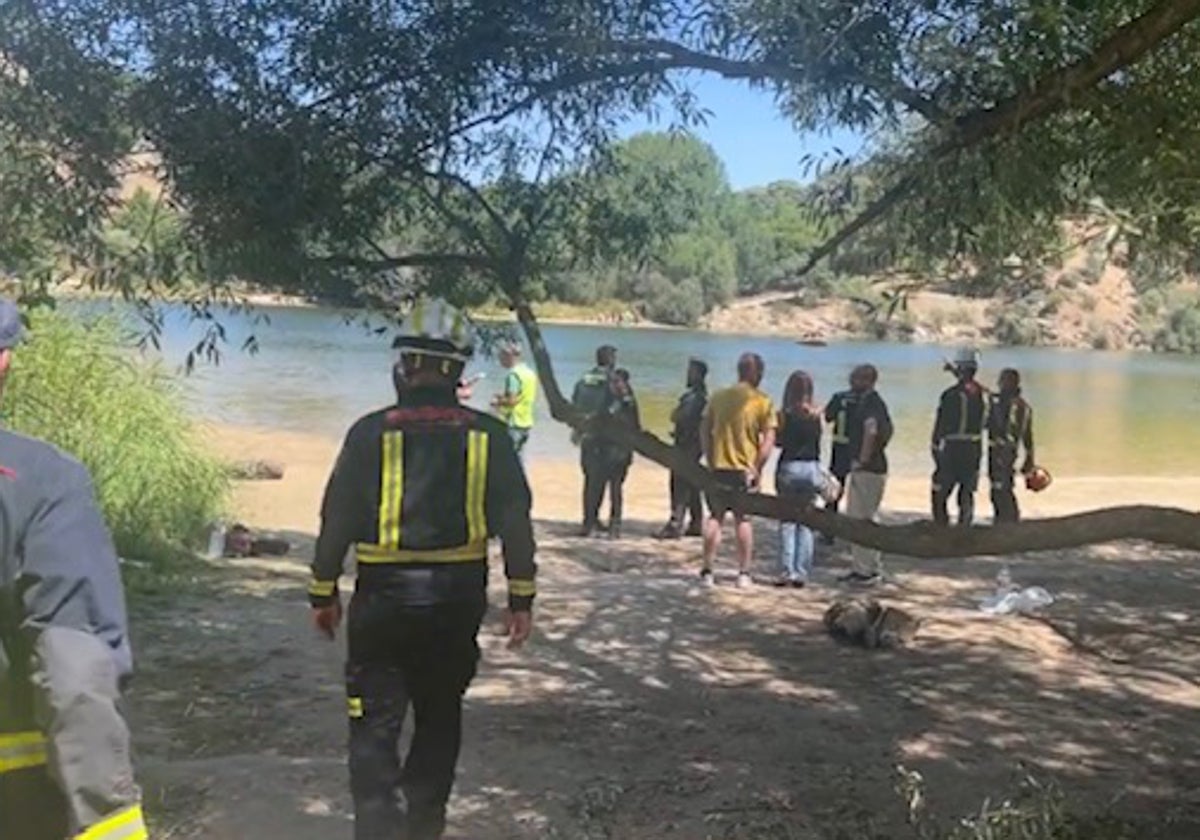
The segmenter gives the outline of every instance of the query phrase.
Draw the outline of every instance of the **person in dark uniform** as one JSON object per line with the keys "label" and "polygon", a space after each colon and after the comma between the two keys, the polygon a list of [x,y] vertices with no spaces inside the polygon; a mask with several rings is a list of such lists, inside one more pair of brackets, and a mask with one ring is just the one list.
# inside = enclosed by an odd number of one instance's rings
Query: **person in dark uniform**
{"label": "person in dark uniform", "polygon": [[941,394],[931,440],[931,449],[935,463],[931,493],[933,519],[939,525],[949,525],[948,498],[957,487],[960,525],[972,525],[974,517],[974,497],[977,489],[982,452],[982,440],[986,411],[987,392],[975,379],[978,369],[978,352],[972,348],[962,348],[949,366],[959,381]]}
{"label": "person in dark uniform", "polygon": [[831,425],[831,435],[832,441],[829,470],[838,481],[841,489],[836,499],[828,508],[836,511],[845,495],[845,488],[855,454],[851,445],[851,421],[855,416],[860,395],[851,388],[834,394],[825,407],[824,415],[825,421]]}
{"label": "person in dark uniform", "polygon": [[[615,540],[621,538],[623,518],[623,487],[633,460],[633,451],[627,446],[612,440],[606,440],[601,443],[605,453],[607,483],[610,505],[609,538]],[[633,431],[640,429],[640,415],[636,399],[631,385],[629,370],[617,369],[613,376],[614,400],[608,410],[618,423]]]}
{"label": "person in dark uniform", "polygon": [[[699,465],[702,455],[700,429],[708,398],[706,385],[707,365],[701,359],[689,359],[685,389],[671,415],[674,447],[681,456]],[[700,492],[677,472],[672,471],[670,478],[671,515],[668,523],[656,536],[661,539],[678,539],[682,536],[701,536],[703,524],[703,502]],[[685,532],[684,524],[686,516],[691,518]]]}
{"label": "person in dark uniform", "polygon": [[[355,840],[432,840],[442,835],[461,742],[462,698],[475,673],[479,654],[477,636],[486,608],[488,539],[501,537],[508,585],[507,621],[510,647],[522,646],[531,633],[536,569],[530,491],[505,423],[457,403],[455,385],[474,347],[466,317],[440,300],[419,301],[405,320],[395,344],[398,354],[396,381],[402,382],[396,405],[366,415],[351,427],[325,490],[309,594],[316,627],[332,638],[342,618],[338,582],[348,548],[356,550],[358,577],[349,611],[346,680],[350,733],[350,783],[355,806]],[[411,704],[416,727],[403,768],[397,757],[402,725]]]}
{"label": "person in dark uniform", "polygon": [[[121,686],[133,671],[126,612],[117,556],[107,528],[98,509],[90,476],[82,465],[46,443],[0,429],[0,837],[4,840],[62,840],[68,836],[93,840],[144,840],[147,835],[131,763],[130,734],[118,706]],[[14,303],[0,299],[0,389],[9,372],[13,350],[21,338],[21,319]]]}
{"label": "person in dark uniform", "polygon": [[[609,449],[601,435],[587,431],[578,438],[584,483],[583,490],[583,514],[580,536],[591,537],[599,530],[599,514],[606,488],[610,485],[614,467],[609,456]],[[584,415],[609,414],[614,413],[618,403],[617,388],[614,381],[617,350],[610,345],[603,345],[596,350],[596,366],[583,375],[573,388],[572,403]]]}
{"label": "person in dark uniform", "polygon": [[995,522],[1018,522],[1021,516],[1014,489],[1016,467],[1021,446],[1026,454],[1021,469],[1023,475],[1033,471],[1036,465],[1032,426],[1032,409],[1022,396],[1020,374],[1016,369],[1003,369],[999,377],[997,393],[990,395],[987,426],[988,436],[988,471]]}

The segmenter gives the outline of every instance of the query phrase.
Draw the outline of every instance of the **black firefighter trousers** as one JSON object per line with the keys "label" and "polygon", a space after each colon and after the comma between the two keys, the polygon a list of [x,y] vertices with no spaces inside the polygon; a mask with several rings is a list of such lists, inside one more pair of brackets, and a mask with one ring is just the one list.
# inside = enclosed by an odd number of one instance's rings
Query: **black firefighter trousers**
{"label": "black firefighter trousers", "polygon": [[935,523],[942,525],[949,525],[948,499],[956,487],[959,512],[958,519],[959,525],[971,525],[974,520],[975,495],[978,485],[982,452],[982,444],[972,441],[947,441],[943,450],[936,456],[936,468],[932,478],[932,513]]}
{"label": "black firefighter trousers", "polygon": [[1015,492],[1015,471],[1017,450],[1015,446],[996,445],[989,448],[988,459],[988,470],[991,487],[990,493],[995,523],[1005,523],[1018,522],[1020,518],[1020,511]]}
{"label": "black firefighter trousers", "polygon": [[600,512],[606,490],[610,498],[610,527],[619,529],[623,516],[623,488],[632,460],[614,451],[613,447],[602,442],[585,440],[581,446],[581,468],[584,475],[583,504],[583,528],[588,531],[595,531],[599,526]]}
{"label": "black firefighter trousers", "polygon": [[63,796],[44,764],[34,767],[4,772],[0,771],[0,837],[4,840],[61,840],[68,835],[67,807]]}
{"label": "black firefighter trousers", "polygon": [[[351,602],[348,623],[349,654],[346,677],[350,728],[350,780],[355,809],[355,840],[436,840],[444,832],[446,804],[452,789],[460,747],[463,696],[476,671],[479,655],[476,639],[486,608],[485,595],[476,600],[417,607],[399,603],[387,593],[358,591]],[[406,759],[401,766],[398,747],[408,707],[412,706],[415,730]]]}
{"label": "black firefighter trousers", "polygon": [[[698,530],[702,527],[704,520],[703,500],[700,491],[678,472],[672,471],[670,475],[670,497],[671,509],[670,524],[681,533],[685,530],[685,519],[690,516],[690,528]],[[700,448],[676,445],[675,449],[681,456],[699,465],[702,456]]]}

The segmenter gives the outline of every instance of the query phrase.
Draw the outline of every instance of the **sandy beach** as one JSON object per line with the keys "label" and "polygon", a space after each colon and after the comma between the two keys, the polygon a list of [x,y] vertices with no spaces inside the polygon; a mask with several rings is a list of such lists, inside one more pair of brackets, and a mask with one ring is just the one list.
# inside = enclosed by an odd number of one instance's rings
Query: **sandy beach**
{"label": "sandy beach", "polygon": [[[821,614],[841,592],[832,578],[846,563],[842,548],[820,556],[816,584],[803,591],[696,587],[697,540],[663,544],[649,537],[664,517],[665,475],[656,465],[637,463],[628,482],[626,540],[576,540],[580,479],[571,461],[531,463],[541,563],[537,638],[520,654],[507,651],[489,621],[479,677],[468,694],[466,739],[448,836],[465,840],[536,838],[799,838],[903,836],[904,807],[894,790],[897,764],[922,772],[933,812],[947,818],[978,810],[984,799],[1014,794],[1022,763],[1040,779],[1059,783],[1073,808],[1168,826],[1164,837],[1200,837],[1200,633],[1194,619],[1200,576],[1196,555],[1139,545],[1116,545],[1009,558],[944,561],[887,560],[891,579],[875,596],[910,610],[924,621],[911,650],[870,653],[836,645],[821,631]],[[216,450],[231,458],[262,458],[286,465],[284,480],[239,484],[231,513],[241,522],[293,540],[293,555],[277,560],[218,561],[208,578],[218,592],[179,596],[168,609],[145,607],[136,624],[143,671],[131,703],[149,793],[159,801],[161,836],[219,838],[350,838],[340,646],[321,642],[309,628],[303,592],[319,500],[338,440],[224,426],[208,430]],[[1197,507],[1200,479],[1073,479],[1061,476],[1049,493],[1022,499],[1037,517],[1130,501]],[[1005,561],[1018,583],[1045,586],[1059,599],[1042,618],[987,618],[976,607]],[[926,508],[927,477],[899,476],[887,489],[887,515],[902,517]],[[758,573],[774,572],[775,527],[759,523]],[[502,574],[493,574],[493,604],[502,601]]]}

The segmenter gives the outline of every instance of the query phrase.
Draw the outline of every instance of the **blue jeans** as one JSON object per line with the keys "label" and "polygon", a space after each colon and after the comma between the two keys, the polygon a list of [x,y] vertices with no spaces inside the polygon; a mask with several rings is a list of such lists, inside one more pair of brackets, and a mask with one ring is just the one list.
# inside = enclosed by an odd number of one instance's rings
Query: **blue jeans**
{"label": "blue jeans", "polygon": [[[794,581],[807,581],[813,565],[814,547],[814,535],[808,527],[796,522],[780,522],[781,560],[784,575]],[[815,495],[824,489],[825,481],[818,461],[794,461],[780,462],[776,475],[776,488],[779,496],[793,500],[812,501]]]}
{"label": "blue jeans", "polygon": [[530,436],[531,429],[510,426],[508,430],[511,439],[517,454],[522,463],[524,463],[524,450]]}

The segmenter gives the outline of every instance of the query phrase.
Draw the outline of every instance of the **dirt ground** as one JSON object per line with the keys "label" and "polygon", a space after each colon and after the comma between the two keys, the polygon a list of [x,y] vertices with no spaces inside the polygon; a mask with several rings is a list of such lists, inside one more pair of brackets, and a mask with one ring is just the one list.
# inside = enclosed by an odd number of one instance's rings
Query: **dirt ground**
{"label": "dirt ground", "polygon": [[[817,584],[803,591],[696,586],[697,541],[664,544],[649,538],[661,512],[662,476],[652,466],[634,468],[627,539],[582,541],[571,536],[579,485],[569,464],[534,464],[531,473],[536,494],[541,568],[537,637],[522,653],[505,650],[494,615],[481,639],[484,662],[467,698],[465,742],[448,835],[461,840],[703,838],[888,838],[905,836],[903,799],[894,791],[897,764],[923,773],[932,809],[948,818],[977,810],[984,799],[1014,792],[1023,768],[1061,785],[1075,807],[1176,825],[1158,837],[1200,837],[1200,633],[1195,616],[1200,573],[1198,556],[1129,544],[1008,559],[1017,582],[1045,586],[1059,598],[1043,619],[981,615],[975,601],[992,587],[1000,560],[936,562],[888,558],[890,581],[875,594],[920,616],[924,623],[912,650],[871,653],[836,645],[823,632],[820,615],[840,591],[833,578],[845,565],[842,549],[820,557]],[[218,562],[173,597],[142,602],[134,614],[140,670],[130,701],[144,783],[158,838],[350,838],[341,645],[322,641],[309,627],[304,592],[319,495],[335,442],[225,429],[215,441],[230,456],[278,458],[289,467],[284,481],[244,484],[236,508],[244,522],[295,541],[291,558]],[[1195,481],[1063,485],[1045,510],[1121,500],[1198,494]],[[917,509],[920,481],[898,481],[887,499],[890,510]],[[774,529],[760,524],[759,572],[773,574]],[[492,601],[502,603],[503,579],[496,568]]]}

